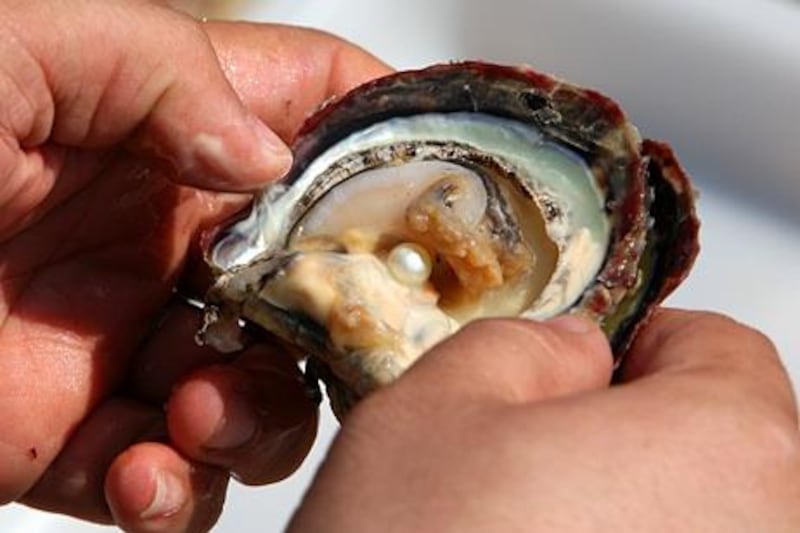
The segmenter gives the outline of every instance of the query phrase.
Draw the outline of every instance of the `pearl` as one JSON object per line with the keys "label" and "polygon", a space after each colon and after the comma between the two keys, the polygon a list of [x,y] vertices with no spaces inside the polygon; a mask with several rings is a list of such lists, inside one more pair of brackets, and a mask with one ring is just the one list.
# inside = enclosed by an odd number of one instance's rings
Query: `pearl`
{"label": "pearl", "polygon": [[432,269],[432,260],[430,255],[426,249],[419,245],[414,243],[401,243],[394,247],[390,252],[387,258],[387,265],[389,270],[396,280],[406,285],[420,285],[426,281],[430,277]]}

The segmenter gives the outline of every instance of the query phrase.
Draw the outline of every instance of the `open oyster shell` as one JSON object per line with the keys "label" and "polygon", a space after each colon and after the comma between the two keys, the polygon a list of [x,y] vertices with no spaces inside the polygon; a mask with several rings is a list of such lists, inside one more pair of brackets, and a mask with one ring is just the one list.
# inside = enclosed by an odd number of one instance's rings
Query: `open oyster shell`
{"label": "open oyster shell", "polygon": [[469,62],[398,73],[366,84],[325,107],[307,121],[294,144],[295,164],[284,182],[261,193],[249,215],[219,232],[206,254],[217,280],[207,296],[206,322],[200,338],[222,350],[238,350],[239,320],[251,321],[309,354],[312,368],[326,381],[334,408],[340,416],[356,399],[396,378],[427,349],[472,319],[490,316],[517,316],[540,320],[563,313],[582,313],[602,325],[619,357],[652,308],[683,280],[698,250],[693,190],[668,145],[642,139],[616,103],[597,93],[527,69]]}

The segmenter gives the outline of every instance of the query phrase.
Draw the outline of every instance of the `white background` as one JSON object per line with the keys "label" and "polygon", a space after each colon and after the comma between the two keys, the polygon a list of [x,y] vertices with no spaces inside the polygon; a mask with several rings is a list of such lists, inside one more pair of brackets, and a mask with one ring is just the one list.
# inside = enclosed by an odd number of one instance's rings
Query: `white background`
{"label": "white background", "polygon": [[[418,0],[258,0],[234,2],[236,17],[321,27],[358,43],[400,69],[454,59],[482,59],[508,63],[526,63],[575,82],[597,88],[619,100],[645,136],[670,140],[701,189],[702,253],[691,277],[669,301],[673,305],[722,311],[765,331],[775,341],[796,383],[800,383],[800,208],[800,4],[787,0],[539,0]],[[289,480],[275,487],[252,488],[233,485],[226,508],[216,532],[281,531],[299,500],[337,427],[328,415],[323,419],[320,439],[303,468]],[[10,505],[0,510],[0,532],[107,531],[103,528]]]}

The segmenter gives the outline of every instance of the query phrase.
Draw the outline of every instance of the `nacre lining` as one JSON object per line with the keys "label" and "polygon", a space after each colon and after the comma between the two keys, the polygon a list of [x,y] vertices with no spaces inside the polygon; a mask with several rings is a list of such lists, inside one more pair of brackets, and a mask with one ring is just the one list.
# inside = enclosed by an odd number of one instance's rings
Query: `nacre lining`
{"label": "nacre lining", "polygon": [[350,154],[401,142],[452,142],[470,146],[503,160],[515,170],[521,185],[541,209],[543,200],[556,207],[559,215],[546,221],[545,231],[558,248],[559,257],[550,281],[533,304],[523,312],[523,316],[542,318],[556,315],[571,306],[595,277],[603,262],[610,237],[610,223],[605,212],[603,196],[590,169],[582,159],[546,137],[535,127],[512,120],[479,113],[456,112],[452,113],[431,113],[395,118],[374,124],[337,142],[312,162],[292,184],[276,186],[265,192],[248,218],[236,224],[218,243],[210,261],[223,270],[250,263],[256,258],[284,246],[296,230],[297,218],[291,216],[297,204],[312,184],[333,165]]}

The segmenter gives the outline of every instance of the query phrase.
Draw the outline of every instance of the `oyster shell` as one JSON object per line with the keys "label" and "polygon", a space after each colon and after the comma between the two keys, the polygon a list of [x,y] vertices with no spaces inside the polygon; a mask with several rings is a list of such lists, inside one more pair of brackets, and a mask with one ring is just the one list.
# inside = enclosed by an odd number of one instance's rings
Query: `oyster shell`
{"label": "oyster shell", "polygon": [[562,313],[582,313],[601,324],[619,357],[652,308],[681,282],[696,256],[698,223],[689,179],[666,144],[644,140],[614,101],[594,92],[524,68],[469,62],[398,73],[366,84],[325,107],[307,121],[294,144],[295,164],[285,182],[262,192],[249,215],[219,232],[206,256],[217,278],[207,297],[208,307],[201,339],[225,351],[238,349],[238,320],[250,321],[309,353],[313,369],[326,381],[335,411],[340,415],[360,397],[396,378],[427,349],[475,317],[517,316],[540,320]]}

